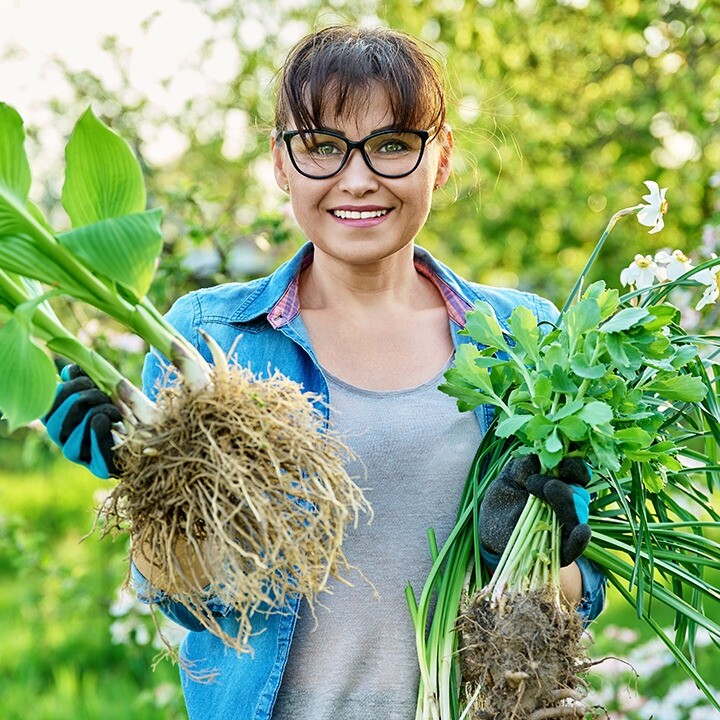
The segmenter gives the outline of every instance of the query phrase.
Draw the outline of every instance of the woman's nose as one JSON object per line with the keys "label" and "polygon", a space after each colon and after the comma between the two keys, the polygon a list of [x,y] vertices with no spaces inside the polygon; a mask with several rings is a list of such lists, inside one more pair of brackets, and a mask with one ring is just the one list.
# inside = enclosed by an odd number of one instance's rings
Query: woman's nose
{"label": "woman's nose", "polygon": [[369,167],[359,149],[353,149],[350,154],[346,163],[339,175],[339,180],[338,184],[340,188],[356,195],[362,195],[378,188],[378,177]]}

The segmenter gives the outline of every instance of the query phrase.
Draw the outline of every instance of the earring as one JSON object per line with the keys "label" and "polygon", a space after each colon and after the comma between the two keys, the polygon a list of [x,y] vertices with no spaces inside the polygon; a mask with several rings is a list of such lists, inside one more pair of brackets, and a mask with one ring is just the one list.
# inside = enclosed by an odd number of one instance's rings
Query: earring
{"label": "earring", "polygon": [[286,183],[283,187],[283,191],[287,193],[289,192],[289,185]]}

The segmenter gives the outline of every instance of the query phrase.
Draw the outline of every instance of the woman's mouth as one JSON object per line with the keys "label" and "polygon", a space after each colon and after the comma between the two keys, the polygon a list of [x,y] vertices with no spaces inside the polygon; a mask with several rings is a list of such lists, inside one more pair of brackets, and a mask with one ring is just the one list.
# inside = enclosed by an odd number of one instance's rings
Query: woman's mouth
{"label": "woman's mouth", "polygon": [[336,208],[329,211],[332,216],[342,224],[357,227],[368,227],[382,223],[387,216],[393,208],[367,208],[363,209],[343,208]]}
{"label": "woman's mouth", "polygon": [[335,210],[331,211],[334,216],[343,219],[366,219],[370,218],[381,217],[388,213],[388,209],[382,210],[365,211]]}

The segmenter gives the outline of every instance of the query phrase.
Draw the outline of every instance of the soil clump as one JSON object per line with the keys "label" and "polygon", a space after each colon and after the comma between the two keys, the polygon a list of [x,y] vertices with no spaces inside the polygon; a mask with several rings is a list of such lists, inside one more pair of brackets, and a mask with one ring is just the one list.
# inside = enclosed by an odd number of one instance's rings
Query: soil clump
{"label": "soil clump", "polygon": [[561,604],[548,588],[504,597],[496,604],[481,592],[476,595],[458,621],[462,677],[465,693],[465,703],[472,706],[466,717],[470,720],[547,720],[557,718],[584,718],[590,709],[581,701],[587,694],[587,685],[582,676],[589,664],[586,649],[581,641],[584,629],[579,615]]}

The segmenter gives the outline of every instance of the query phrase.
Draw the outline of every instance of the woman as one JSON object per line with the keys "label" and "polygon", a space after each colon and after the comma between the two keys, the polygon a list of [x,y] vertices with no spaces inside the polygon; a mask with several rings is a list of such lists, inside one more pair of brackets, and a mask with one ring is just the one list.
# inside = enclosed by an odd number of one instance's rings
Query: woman
{"label": "woman", "polygon": [[[281,76],[271,148],[276,181],[289,195],[297,221],[309,241],[298,254],[267,278],[198,291],[180,299],[167,315],[173,325],[205,351],[198,339],[199,327],[212,334],[226,351],[234,345],[240,363],[260,372],[275,368],[330,401],[329,424],[347,440],[359,460],[348,470],[359,478],[374,509],[374,523],[347,534],[344,551],[373,583],[376,593],[362,580],[352,586],[338,585],[317,610],[317,623],[306,607],[294,599],[287,613],[256,617],[251,654],[237,655],[204,629],[184,607],[147,583],[154,570],[136,551],[134,577],[141,598],[157,602],[168,615],[191,630],[183,645],[183,687],[191,720],[250,718],[258,720],[348,720],[415,717],[418,677],[413,631],[403,594],[407,582],[420,589],[431,565],[424,534],[432,525],[441,543],[451,531],[469,465],[492,416],[488,408],[460,415],[453,400],[436,389],[452,359],[467,312],[479,298],[491,303],[502,325],[518,303],[529,306],[541,320],[556,317],[554,306],[534,295],[480,286],[462,279],[413,243],[430,211],[433,193],[449,180],[453,137],[445,121],[445,96],[435,67],[410,37],[390,30],[332,27],[303,39],[289,55]],[[586,521],[587,498],[569,484],[559,509],[565,515],[562,590],[589,620],[601,610],[604,596],[603,579],[581,554],[590,536]],[[536,469],[526,462],[508,466],[495,483],[484,506],[481,535],[488,559],[501,552],[527,495],[526,481]],[[144,369],[144,389],[152,395],[165,372],[162,359],[150,353]],[[235,619],[230,609],[211,602],[209,608],[230,633]],[[561,479],[578,486],[588,482],[585,469],[569,466]],[[94,441],[112,464],[107,430],[96,428]],[[212,683],[191,679],[214,672]],[[71,404],[64,402],[53,411],[64,413]],[[65,402],[73,387],[61,390]]]}

